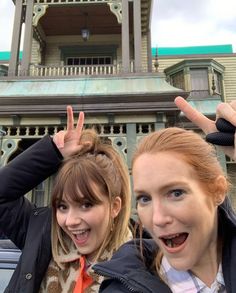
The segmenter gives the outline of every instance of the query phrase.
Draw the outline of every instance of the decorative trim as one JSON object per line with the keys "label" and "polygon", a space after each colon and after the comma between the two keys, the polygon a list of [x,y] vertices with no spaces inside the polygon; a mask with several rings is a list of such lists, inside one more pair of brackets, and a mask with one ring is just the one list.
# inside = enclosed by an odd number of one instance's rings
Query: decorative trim
{"label": "decorative trim", "polygon": [[46,9],[47,9],[49,5],[45,4],[36,4],[34,5],[33,14],[33,19],[32,23],[35,28],[38,24],[39,19],[46,13]]}
{"label": "decorative trim", "polygon": [[[62,4],[65,5],[82,4],[86,4],[84,5],[91,4],[98,4],[105,3],[113,1],[118,1],[116,0],[35,0],[33,1],[37,4],[41,4],[58,5]],[[23,0],[23,5],[27,6],[27,0]]]}
{"label": "decorative trim", "polygon": [[19,138],[15,139],[9,138],[7,139],[3,139],[2,150],[3,153],[1,157],[1,166],[2,166],[6,165],[9,160],[10,156],[18,149],[19,143],[22,140]]}
{"label": "decorative trim", "polygon": [[121,0],[110,0],[107,4],[109,5],[110,9],[111,12],[116,16],[118,23],[122,24],[122,5]]}

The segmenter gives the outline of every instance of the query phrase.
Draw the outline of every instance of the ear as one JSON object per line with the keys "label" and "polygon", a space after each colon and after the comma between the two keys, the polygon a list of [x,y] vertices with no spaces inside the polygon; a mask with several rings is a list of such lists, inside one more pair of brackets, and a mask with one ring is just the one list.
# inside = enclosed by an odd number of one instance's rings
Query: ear
{"label": "ear", "polygon": [[228,186],[226,178],[224,176],[220,175],[221,176],[218,176],[216,180],[214,185],[215,187],[215,195],[214,197],[215,205],[218,206],[222,203],[223,203],[224,199],[225,199],[228,188]]}
{"label": "ear", "polygon": [[113,219],[116,218],[116,217],[119,213],[121,209],[122,200],[121,199],[118,195],[114,200],[112,204],[111,211],[111,216]]}

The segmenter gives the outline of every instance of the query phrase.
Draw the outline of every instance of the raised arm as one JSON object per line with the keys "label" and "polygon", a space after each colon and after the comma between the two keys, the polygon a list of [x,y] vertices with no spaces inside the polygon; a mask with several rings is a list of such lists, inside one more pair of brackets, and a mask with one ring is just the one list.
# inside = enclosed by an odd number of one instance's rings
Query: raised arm
{"label": "raised arm", "polygon": [[67,108],[67,130],[58,132],[53,138],[53,142],[49,135],[43,138],[19,155],[7,165],[0,169],[0,178],[1,182],[0,187],[0,203],[5,200],[15,199],[23,195],[38,185],[38,184],[57,171],[63,157],[67,157],[77,152],[83,147],[80,143],[80,138],[84,122],[84,113],[81,112],[78,119],[77,125],[74,127],[73,111],[70,105]]}
{"label": "raised arm", "polygon": [[5,234],[12,239],[17,246],[22,248],[24,245],[24,241],[30,216],[35,207],[32,203],[27,200],[24,196],[25,194],[34,188],[40,183],[57,171],[62,161],[63,157],[67,157],[79,151],[83,146],[80,145],[80,138],[84,121],[84,114],[80,113],[77,124],[74,128],[74,121],[72,108],[68,105],[67,112],[68,117],[67,122],[67,129],[58,133],[52,138],[48,135],[41,139],[15,158],[8,164],[0,169],[0,225]]}
{"label": "raised arm", "polygon": [[[209,119],[201,113],[192,107],[186,100],[181,97],[176,97],[175,99],[175,103],[178,108],[185,114],[185,116],[197,126],[202,129],[205,134],[210,134],[218,131],[216,127],[216,122]],[[236,101],[229,103],[220,103],[217,108],[216,111],[216,120],[219,118],[222,118],[226,120],[236,127]],[[236,154],[235,147],[233,146],[221,146],[220,148],[223,150],[226,155],[235,160],[236,158]],[[236,145],[236,137],[234,134],[234,145]]]}

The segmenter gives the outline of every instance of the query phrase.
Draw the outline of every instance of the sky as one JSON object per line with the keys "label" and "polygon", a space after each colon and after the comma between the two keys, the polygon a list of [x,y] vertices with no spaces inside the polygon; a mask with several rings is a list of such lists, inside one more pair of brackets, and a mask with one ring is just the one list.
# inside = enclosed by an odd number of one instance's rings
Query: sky
{"label": "sky", "polygon": [[[152,27],[151,25],[152,37],[152,47],[170,47],[193,46],[231,44],[233,45],[233,50],[236,54],[236,0],[153,0]],[[14,14],[14,6],[12,0],[0,0],[0,51],[10,51],[11,45],[11,39]]]}
{"label": "sky", "polygon": [[167,47],[192,46],[210,45],[232,44],[234,52],[236,52],[236,0],[155,0],[153,5],[152,24],[152,47]]}

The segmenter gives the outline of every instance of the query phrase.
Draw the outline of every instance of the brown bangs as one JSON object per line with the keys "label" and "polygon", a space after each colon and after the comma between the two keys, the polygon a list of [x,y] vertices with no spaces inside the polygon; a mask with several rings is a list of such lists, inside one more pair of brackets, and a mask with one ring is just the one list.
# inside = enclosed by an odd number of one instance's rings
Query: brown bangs
{"label": "brown bangs", "polygon": [[100,174],[95,163],[89,160],[76,158],[75,160],[65,162],[57,177],[57,180],[55,184],[53,194],[52,200],[52,204],[55,208],[59,202],[63,200],[66,200],[70,202],[77,202],[81,204],[87,203],[96,204],[101,204],[102,202],[101,195],[108,196],[108,190],[105,182],[103,178]]}

